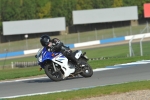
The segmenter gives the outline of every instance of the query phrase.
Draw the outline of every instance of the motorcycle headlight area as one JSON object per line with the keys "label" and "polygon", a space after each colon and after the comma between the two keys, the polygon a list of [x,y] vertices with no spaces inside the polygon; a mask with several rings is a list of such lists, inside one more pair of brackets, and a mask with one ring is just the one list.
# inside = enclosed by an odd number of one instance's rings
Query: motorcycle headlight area
{"label": "motorcycle headlight area", "polygon": [[42,62],[42,55],[40,55],[38,59],[39,62]]}
{"label": "motorcycle headlight area", "polygon": [[79,59],[80,55],[81,57],[82,51],[78,51],[75,55],[75,58],[78,59]]}

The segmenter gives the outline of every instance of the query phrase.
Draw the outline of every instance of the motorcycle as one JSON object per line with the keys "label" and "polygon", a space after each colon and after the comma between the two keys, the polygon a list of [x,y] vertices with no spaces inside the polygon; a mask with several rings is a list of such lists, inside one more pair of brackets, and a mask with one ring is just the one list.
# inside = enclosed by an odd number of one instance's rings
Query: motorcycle
{"label": "motorcycle", "polygon": [[56,81],[60,81],[67,78],[71,77],[75,77],[79,75],[83,76],[84,77],[91,77],[93,74],[93,70],[89,64],[87,63],[88,59],[87,55],[86,57],[86,52],[84,52],[83,54],[81,50],[77,50],[74,52],[72,53],[75,53],[75,58],[79,60],[79,62],[83,63],[85,66],[80,67],[76,67],[75,63],[72,61],[66,58],[62,53],[58,52],[51,52],[49,51],[44,47],[40,49],[39,50],[35,56],[37,59],[38,63],[41,67],[41,69],[44,69],[45,73],[51,80]]}

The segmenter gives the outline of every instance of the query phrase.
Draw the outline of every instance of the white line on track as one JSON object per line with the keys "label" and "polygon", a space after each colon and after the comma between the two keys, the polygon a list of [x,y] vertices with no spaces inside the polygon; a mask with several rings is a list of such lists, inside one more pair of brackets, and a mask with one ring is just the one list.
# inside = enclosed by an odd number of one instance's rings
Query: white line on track
{"label": "white line on track", "polygon": [[139,64],[137,65],[142,64],[146,64],[150,63],[150,60],[144,60],[140,61],[132,62],[131,63],[119,64],[114,65],[114,66],[127,65],[135,65]]}

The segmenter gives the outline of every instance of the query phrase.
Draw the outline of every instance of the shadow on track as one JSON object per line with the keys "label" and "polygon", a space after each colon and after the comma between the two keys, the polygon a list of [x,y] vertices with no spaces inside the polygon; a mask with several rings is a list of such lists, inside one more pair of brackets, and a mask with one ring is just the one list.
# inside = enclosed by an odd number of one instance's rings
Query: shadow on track
{"label": "shadow on track", "polygon": [[64,79],[61,81],[53,81],[47,77],[40,79],[36,79],[24,81],[26,83],[43,83],[56,82],[68,81],[76,79],[85,78],[80,76],[79,76],[77,77],[69,77],[65,79]]}

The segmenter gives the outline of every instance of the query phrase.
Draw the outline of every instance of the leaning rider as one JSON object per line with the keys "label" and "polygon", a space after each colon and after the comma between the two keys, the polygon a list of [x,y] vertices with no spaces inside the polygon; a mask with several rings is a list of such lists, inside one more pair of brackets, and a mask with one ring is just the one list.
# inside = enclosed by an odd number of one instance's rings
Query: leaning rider
{"label": "leaning rider", "polygon": [[40,42],[42,46],[47,48],[49,51],[54,52],[60,52],[66,57],[71,60],[75,62],[77,66],[81,67],[84,66],[84,65],[79,62],[75,57],[75,55],[69,47],[64,46],[63,42],[62,42],[58,39],[57,38],[49,39],[51,38],[47,35],[42,35],[40,39]]}

